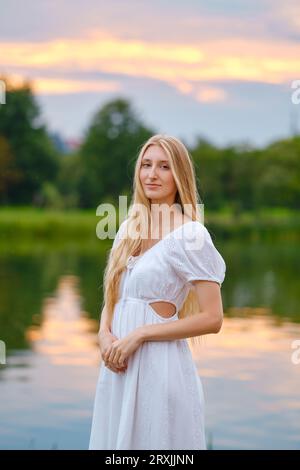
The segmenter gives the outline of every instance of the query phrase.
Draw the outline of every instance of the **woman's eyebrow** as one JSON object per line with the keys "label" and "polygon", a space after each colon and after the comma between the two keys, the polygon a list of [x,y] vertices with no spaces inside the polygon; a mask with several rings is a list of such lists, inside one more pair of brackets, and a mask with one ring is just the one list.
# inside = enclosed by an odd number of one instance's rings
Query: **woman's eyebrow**
{"label": "woman's eyebrow", "polygon": [[[162,160],[158,161],[161,162],[168,163],[168,160]],[[152,161],[150,159],[146,158],[141,161]]]}

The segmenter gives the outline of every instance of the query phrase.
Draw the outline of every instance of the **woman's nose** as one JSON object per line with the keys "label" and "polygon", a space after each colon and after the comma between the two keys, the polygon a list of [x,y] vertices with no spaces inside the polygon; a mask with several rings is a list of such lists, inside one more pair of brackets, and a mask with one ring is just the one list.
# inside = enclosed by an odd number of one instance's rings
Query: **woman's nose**
{"label": "woman's nose", "polygon": [[156,168],[154,167],[153,166],[150,170],[149,176],[151,176],[151,177],[156,175]]}

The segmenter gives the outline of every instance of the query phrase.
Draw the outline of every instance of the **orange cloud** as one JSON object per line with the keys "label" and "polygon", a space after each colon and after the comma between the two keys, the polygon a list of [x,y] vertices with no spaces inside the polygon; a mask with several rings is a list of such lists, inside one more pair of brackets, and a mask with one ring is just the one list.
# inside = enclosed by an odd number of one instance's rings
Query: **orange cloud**
{"label": "orange cloud", "polygon": [[223,89],[211,87],[204,87],[199,89],[196,94],[196,99],[201,102],[215,102],[224,101],[227,97],[227,95]]}
{"label": "orange cloud", "polygon": [[[79,92],[90,92],[95,91],[99,92],[118,91],[121,89],[121,84],[116,81],[100,80],[83,80],[51,78],[39,76],[35,76],[35,78],[30,80],[32,87],[35,93],[40,94],[63,94]],[[20,74],[14,74],[9,74],[9,79],[14,86],[19,86],[24,83],[24,77]]]}
{"label": "orange cloud", "polygon": [[[31,69],[33,73],[37,70],[45,69],[45,76],[48,70],[61,72],[98,71],[164,81],[184,93],[195,93],[195,98],[202,100],[225,100],[225,92],[215,87],[199,90],[193,86],[204,80],[210,82],[227,80],[254,81],[277,84],[284,83],[300,75],[300,62],[298,46],[287,41],[230,39],[202,41],[200,45],[194,44],[151,43],[144,41],[125,40],[97,33],[95,33],[86,38],[78,39],[61,39],[40,43],[0,43],[0,59],[3,69],[8,73],[10,67]],[[107,90],[108,83],[101,85],[98,81],[53,79],[46,76],[36,80],[37,90],[42,93],[94,90]],[[112,87],[117,86],[115,81]]]}

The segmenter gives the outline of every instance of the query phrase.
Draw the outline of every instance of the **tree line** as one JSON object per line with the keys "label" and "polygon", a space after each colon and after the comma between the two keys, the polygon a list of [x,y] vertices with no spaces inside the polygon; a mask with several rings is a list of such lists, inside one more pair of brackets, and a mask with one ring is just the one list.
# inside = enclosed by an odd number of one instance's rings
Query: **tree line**
{"label": "tree line", "polygon": [[[26,83],[20,87],[14,87],[6,79],[6,104],[0,105],[0,205],[30,205],[39,207],[70,208],[94,208],[106,201],[117,203],[119,195],[131,195],[134,166],[139,151],[146,139],[159,131],[146,126],[130,102],[122,97],[107,102],[93,116],[79,148],[68,155],[59,152],[41,118],[41,113],[30,84]],[[239,211],[270,207],[300,208],[300,135],[273,142],[261,150],[248,144],[232,145],[220,148],[199,134],[192,148],[186,144],[195,164],[197,183],[201,201],[213,211],[229,207]]]}

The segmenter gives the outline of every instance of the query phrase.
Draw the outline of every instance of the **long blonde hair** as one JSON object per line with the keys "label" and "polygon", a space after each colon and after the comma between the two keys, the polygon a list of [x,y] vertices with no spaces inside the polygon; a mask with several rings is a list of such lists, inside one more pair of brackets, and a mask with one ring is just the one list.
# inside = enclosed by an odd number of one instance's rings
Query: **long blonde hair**
{"label": "long blonde hair", "polygon": [[[133,197],[128,212],[128,216],[126,220],[127,235],[131,233],[131,229],[135,230],[136,226],[147,227],[151,227],[151,202],[145,195],[139,176],[143,155],[150,145],[157,145],[161,147],[169,158],[170,165],[177,188],[177,191],[174,203],[178,205],[181,209],[183,214],[187,215],[193,220],[197,220],[201,223],[201,215],[198,208],[201,202],[197,189],[195,171],[193,163],[188,151],[182,142],[175,137],[162,134],[158,134],[149,138],[143,145],[138,155],[135,167],[133,186]],[[129,235],[121,238],[114,248],[110,250],[103,278],[104,295],[102,309],[105,306],[109,323],[111,324],[115,304],[118,300],[120,279],[122,273],[126,267],[128,257],[140,251],[143,246],[143,238],[140,236],[132,238]],[[179,318],[183,318],[199,312],[199,305],[195,294],[191,288],[186,299],[178,314]],[[191,337],[192,342],[198,343],[199,337]],[[136,212],[136,207],[140,208]]]}

